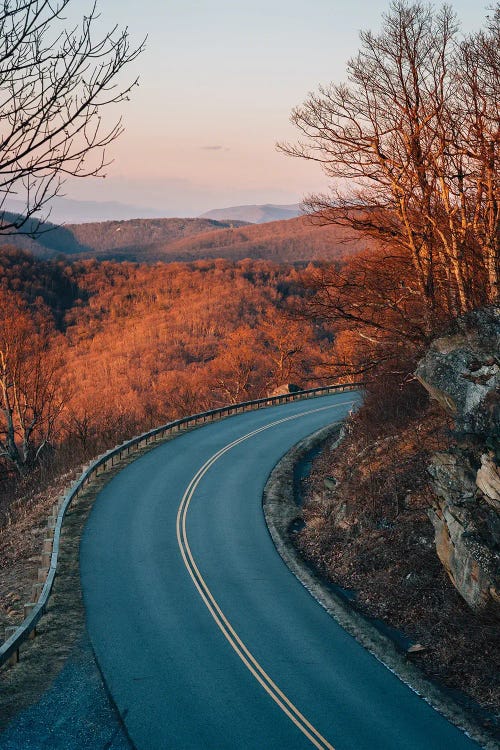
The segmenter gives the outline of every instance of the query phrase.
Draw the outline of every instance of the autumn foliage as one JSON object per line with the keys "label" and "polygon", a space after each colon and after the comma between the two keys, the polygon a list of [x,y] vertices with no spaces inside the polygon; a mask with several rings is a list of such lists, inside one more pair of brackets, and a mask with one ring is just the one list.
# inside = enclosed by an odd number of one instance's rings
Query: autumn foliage
{"label": "autumn foliage", "polygon": [[[29,251],[39,258],[55,258],[62,253],[75,259],[125,260],[144,263],[165,262],[189,262],[197,260],[223,258],[234,261],[250,258],[288,263],[307,262],[313,260],[338,258],[376,244],[371,240],[349,229],[331,225],[321,226],[313,222],[306,215],[292,219],[259,224],[246,224],[236,221],[225,222],[199,218],[138,219],[123,221],[109,221],[61,226],[45,223],[34,239],[26,235],[0,235],[0,245],[13,246]],[[29,231],[36,232],[37,226],[35,221],[27,224]]]}
{"label": "autumn foliage", "polygon": [[305,293],[300,281],[300,273],[292,267],[252,260],[233,262],[222,260],[150,265],[91,261],[41,261],[20,250],[4,250],[0,255],[1,303],[0,336],[2,411],[11,413],[9,425],[2,417],[0,436],[2,443],[1,469],[6,488],[16,475],[51,471],[51,466],[91,457],[136,433],[180,416],[229,403],[264,396],[283,382],[297,382],[303,386],[317,383],[320,363],[332,340],[328,328],[289,315]]}

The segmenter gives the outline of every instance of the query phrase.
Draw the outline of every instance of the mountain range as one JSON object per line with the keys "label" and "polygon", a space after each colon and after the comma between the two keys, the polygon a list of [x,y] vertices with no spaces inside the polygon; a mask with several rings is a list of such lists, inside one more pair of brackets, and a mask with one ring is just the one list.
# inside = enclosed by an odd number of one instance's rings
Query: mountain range
{"label": "mountain range", "polygon": [[291,219],[257,224],[248,224],[234,220],[224,222],[206,218],[190,219],[141,219],[77,224],[61,227],[45,224],[36,240],[22,234],[0,237],[0,245],[9,245],[28,250],[40,257],[53,257],[61,254],[74,258],[92,258],[149,263],[198,260],[212,258],[225,258],[229,260],[263,259],[287,263],[302,263],[314,260],[329,260],[357,252],[371,243],[346,228],[333,225],[319,226],[308,215]]}
{"label": "mountain range", "polygon": [[[115,201],[93,201],[77,200],[61,197],[50,200],[47,210],[48,216],[47,220],[55,224],[70,224],[128,220],[140,218],[158,218],[171,217],[172,213],[165,209],[157,209],[130,205]],[[261,205],[243,205],[214,209],[202,214],[199,218],[221,221],[242,221],[250,223],[261,223],[298,217],[302,213],[300,204],[283,205],[273,204],[263,204]],[[8,212],[22,214],[25,209],[25,203],[20,200],[8,198],[4,202],[3,209]]]}
{"label": "mountain range", "polygon": [[[138,217],[145,218],[153,218],[160,217],[165,214],[161,210],[129,205],[114,201],[91,201],[75,200],[62,197],[57,197],[51,201],[48,207],[49,216],[48,220],[55,224],[93,222],[99,222],[111,220],[126,220]],[[23,201],[8,198],[3,205],[3,209],[9,212],[22,214],[26,206]]]}

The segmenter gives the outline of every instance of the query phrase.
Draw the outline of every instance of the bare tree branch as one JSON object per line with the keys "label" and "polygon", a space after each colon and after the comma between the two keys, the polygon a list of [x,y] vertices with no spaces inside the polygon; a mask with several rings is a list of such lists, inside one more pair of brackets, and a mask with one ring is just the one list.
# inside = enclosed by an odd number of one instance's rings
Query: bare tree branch
{"label": "bare tree branch", "polygon": [[[109,106],[126,101],[137,80],[122,86],[119,81],[123,69],[135,60],[144,48],[144,43],[132,48],[127,29],[120,31],[117,27],[95,39],[94,31],[99,17],[95,3],[77,28],[66,29],[64,14],[72,0],[5,0],[0,11],[0,229],[3,233],[16,232],[26,225],[29,218],[35,216],[41,222],[43,213],[53,198],[60,193],[61,187],[67,177],[101,176],[108,163],[105,154],[106,149],[123,131],[121,119],[109,126],[104,123],[103,113]],[[4,211],[6,198],[19,194],[27,205],[22,217]],[[34,231],[31,221],[29,233]]]}
{"label": "bare tree branch", "polygon": [[497,299],[500,247],[500,202],[499,198],[500,98],[500,6],[498,2],[485,30],[460,40],[457,21],[449,5],[437,10],[421,3],[395,0],[384,18],[380,34],[361,32],[359,53],[348,62],[348,83],[323,86],[292,112],[292,120],[299,132],[299,142],[277,145],[284,153],[320,163],[327,176],[335,180],[331,194],[310,196],[306,203],[316,220],[348,226],[408,255],[413,263],[416,284],[436,317],[442,311],[451,316]]}

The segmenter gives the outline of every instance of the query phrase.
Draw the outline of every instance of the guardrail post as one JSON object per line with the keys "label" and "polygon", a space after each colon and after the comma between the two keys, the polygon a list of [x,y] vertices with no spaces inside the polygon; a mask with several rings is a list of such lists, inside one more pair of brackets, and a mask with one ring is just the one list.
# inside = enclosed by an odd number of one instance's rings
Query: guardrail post
{"label": "guardrail post", "polygon": [[53,542],[52,538],[46,538],[43,540],[42,553],[43,554],[47,554],[45,553],[51,554],[52,550]]}
{"label": "guardrail post", "polygon": [[[24,619],[26,619],[30,614],[36,605],[37,604],[33,602],[29,602],[24,604]],[[30,640],[36,639],[35,638],[37,634],[36,627],[34,627],[30,632],[28,636]]]}
{"label": "guardrail post", "polygon": [[38,602],[39,599],[43,589],[44,583],[39,582],[35,582],[32,587],[32,597],[33,601]]}
{"label": "guardrail post", "polygon": [[24,604],[24,619],[26,619],[36,605],[37,604],[33,602],[29,602]]}
{"label": "guardrail post", "polygon": [[[13,666],[19,662],[19,649],[18,647],[11,656],[6,662],[8,666]],[[5,628],[5,639],[8,640],[18,628],[14,626],[9,626]]]}

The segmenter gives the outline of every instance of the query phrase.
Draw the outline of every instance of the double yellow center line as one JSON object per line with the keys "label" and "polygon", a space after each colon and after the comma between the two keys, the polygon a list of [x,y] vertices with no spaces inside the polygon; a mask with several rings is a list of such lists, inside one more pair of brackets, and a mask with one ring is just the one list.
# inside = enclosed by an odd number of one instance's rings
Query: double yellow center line
{"label": "double yellow center line", "polygon": [[186,528],[186,517],[193,496],[200,482],[212,466],[224,455],[235,447],[260,433],[286,422],[314,413],[354,403],[350,400],[330,406],[313,409],[285,418],[280,419],[252,431],[231,442],[212,455],[197,472],[189,484],[183,496],[178,510],[176,527],[178,543],[184,563],[204,603],[218,626],[231,646],[248,669],[279,707],[311,742],[314,746],[323,750],[334,750],[333,746],[324,738],[280,689],[259,663],[239,637],[216,601],[204,579],[195,561],[189,545]]}

